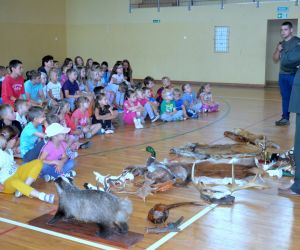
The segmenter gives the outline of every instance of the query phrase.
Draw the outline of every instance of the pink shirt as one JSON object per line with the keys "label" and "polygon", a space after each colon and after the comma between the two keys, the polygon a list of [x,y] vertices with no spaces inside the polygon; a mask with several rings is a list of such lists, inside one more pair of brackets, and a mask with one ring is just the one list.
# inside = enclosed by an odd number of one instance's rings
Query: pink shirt
{"label": "pink shirt", "polygon": [[133,103],[133,105],[130,104],[132,103],[128,100],[127,99],[124,103],[124,112],[126,113],[133,112],[129,110],[126,108],[126,106],[132,108],[130,107],[135,107],[139,105],[140,104],[141,105],[140,101],[138,100]]}
{"label": "pink shirt", "polygon": [[138,103],[139,101],[141,105],[144,106],[148,101],[148,99],[146,98],[142,98],[144,99],[138,99]]}
{"label": "pink shirt", "polygon": [[77,109],[73,112],[71,120],[72,119],[74,122],[76,117],[77,121],[78,119],[78,124],[76,125],[82,126],[86,126],[88,125],[89,115],[88,110],[86,110],[83,114],[80,109]]}
{"label": "pink shirt", "polygon": [[48,141],[44,147],[42,148],[41,152],[47,152],[48,154],[45,160],[61,160],[63,156],[64,154],[65,156],[67,146],[66,142],[64,142],[60,143],[59,147],[57,148],[52,141]]}

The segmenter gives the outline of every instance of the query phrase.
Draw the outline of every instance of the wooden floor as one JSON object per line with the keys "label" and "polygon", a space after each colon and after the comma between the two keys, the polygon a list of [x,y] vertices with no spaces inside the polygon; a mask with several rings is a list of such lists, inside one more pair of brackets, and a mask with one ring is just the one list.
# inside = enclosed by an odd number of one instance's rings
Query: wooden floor
{"label": "wooden floor", "polygon": [[[214,87],[213,91],[217,101],[221,104],[221,112],[206,115],[197,120],[189,120],[184,122],[147,124],[146,128],[142,130],[137,130],[127,127],[118,128],[114,135],[99,136],[93,139],[93,146],[89,149],[80,152],[75,183],[80,186],[87,181],[94,183],[93,170],[106,174],[118,174],[125,166],[133,164],[143,164],[148,156],[144,149],[148,145],[153,146],[158,153],[158,159],[169,158],[168,152],[171,147],[182,145],[189,142],[214,143],[224,143],[229,141],[223,137],[223,131],[235,128],[245,128],[253,132],[263,133],[286,149],[292,147],[294,134],[294,114],[291,120],[291,127],[274,127],[274,121],[280,118],[281,103],[278,89],[274,88],[263,89]],[[242,191],[235,193],[236,203],[231,207],[218,206],[161,246],[160,249],[211,249],[215,250],[232,249],[300,249],[300,198],[291,199],[277,196],[277,181],[268,181],[273,188],[263,191]],[[84,245],[0,222],[0,249],[94,249]],[[129,222],[130,231],[142,233],[145,226],[151,226],[146,220],[147,211],[156,203],[172,203],[182,201],[199,201],[199,196],[194,187],[190,186],[186,188],[178,188],[166,193],[150,196],[145,204],[141,199],[130,196],[134,204],[134,212]],[[33,199],[21,198],[1,194],[0,199],[0,217],[24,223],[43,214],[56,210],[57,200],[53,206]],[[203,209],[198,207],[183,207],[171,211],[169,220],[174,221],[182,215],[187,220]],[[163,237],[163,235],[145,235],[144,240],[131,249],[145,249]],[[56,192],[53,183],[45,183],[40,180],[34,185],[39,189],[49,192]]]}

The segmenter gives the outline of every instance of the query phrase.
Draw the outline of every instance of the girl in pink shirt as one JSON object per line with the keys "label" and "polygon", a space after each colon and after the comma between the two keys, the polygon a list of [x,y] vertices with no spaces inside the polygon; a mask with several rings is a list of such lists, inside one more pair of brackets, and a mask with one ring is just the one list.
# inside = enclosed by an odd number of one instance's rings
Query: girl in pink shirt
{"label": "girl in pink shirt", "polygon": [[85,138],[89,139],[90,138],[96,134],[104,134],[104,132],[105,132],[100,123],[98,124],[91,124],[91,121],[88,109],[89,109],[90,103],[89,99],[84,96],[82,96],[77,99],[77,107],[78,107],[73,113],[71,118],[77,128],[78,129],[82,130],[85,136]]}
{"label": "girl in pink shirt", "polygon": [[142,105],[137,99],[136,93],[134,91],[130,90],[128,92],[129,97],[127,98],[129,99],[124,102],[124,108],[123,119],[126,124],[134,124],[137,129],[143,128],[143,126],[141,123],[142,115],[144,111],[144,109]]}
{"label": "girl in pink shirt", "polygon": [[76,171],[72,170],[75,166],[75,161],[71,159],[70,160],[66,154],[67,144],[65,141],[65,135],[70,132],[70,128],[64,127],[58,123],[53,123],[47,127],[45,131],[47,137],[50,138],[49,140],[42,149],[40,154],[39,159],[43,161],[44,165],[40,175],[42,177],[47,181],[53,180],[54,179],[61,175],[66,175],[72,177],[76,175]]}

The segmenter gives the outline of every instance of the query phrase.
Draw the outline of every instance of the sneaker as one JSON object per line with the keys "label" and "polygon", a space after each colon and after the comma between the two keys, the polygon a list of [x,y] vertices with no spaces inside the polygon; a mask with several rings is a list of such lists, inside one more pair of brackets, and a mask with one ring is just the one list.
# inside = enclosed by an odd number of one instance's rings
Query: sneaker
{"label": "sneaker", "polygon": [[275,122],[275,125],[278,126],[285,126],[290,124],[289,120],[288,120],[284,118],[281,119]]}
{"label": "sneaker", "polygon": [[138,128],[140,129],[145,127],[144,126],[143,127],[142,122],[140,118],[138,118],[137,120],[138,124]]}
{"label": "sneaker", "polygon": [[19,191],[16,191],[15,193],[15,197],[18,198],[24,195]]}
{"label": "sneaker", "polygon": [[53,194],[47,194],[43,192],[40,192],[39,195],[38,199],[39,197],[39,199],[48,203],[53,204],[54,202],[55,195]]}
{"label": "sneaker", "polygon": [[88,139],[92,138],[92,134],[89,132],[84,135],[86,139]]}
{"label": "sneaker", "polygon": [[51,179],[50,175],[44,175],[43,177],[45,181],[45,182],[49,182]]}
{"label": "sneaker", "polygon": [[68,178],[69,177],[73,178],[74,177],[77,175],[76,171],[72,170],[67,173],[63,175]]}
{"label": "sneaker", "polygon": [[133,120],[134,122],[135,128],[137,128],[138,130],[139,126],[138,119],[134,118]]}
{"label": "sneaker", "polygon": [[98,130],[100,131],[97,132],[98,135],[102,135],[105,134],[105,129],[102,128]]}
{"label": "sneaker", "polygon": [[78,152],[74,151],[72,151],[69,147],[66,151],[66,155],[70,158],[68,159],[74,159],[78,157]]}
{"label": "sneaker", "polygon": [[56,179],[52,176],[48,175],[44,175],[43,177],[46,183],[47,182],[53,181]]}
{"label": "sneaker", "polygon": [[81,149],[85,149],[89,148],[92,144],[92,142],[88,141],[84,143],[83,143],[78,147]]}
{"label": "sneaker", "polygon": [[105,134],[113,134],[114,132],[114,131],[110,129],[106,129],[108,130],[105,130]]}
{"label": "sneaker", "polygon": [[153,123],[159,119],[160,117],[161,116],[157,115],[152,119],[151,120],[152,124]]}

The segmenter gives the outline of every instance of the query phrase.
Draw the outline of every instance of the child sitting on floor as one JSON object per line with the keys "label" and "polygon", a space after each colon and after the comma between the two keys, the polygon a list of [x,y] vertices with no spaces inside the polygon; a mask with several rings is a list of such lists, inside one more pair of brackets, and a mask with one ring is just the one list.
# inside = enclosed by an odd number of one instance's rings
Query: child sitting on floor
{"label": "child sitting on floor", "polygon": [[124,108],[123,121],[127,124],[131,125],[134,124],[137,129],[143,128],[143,126],[141,122],[143,111],[144,113],[144,109],[143,107],[139,101],[137,101],[137,97],[135,92],[131,90],[129,90],[128,93],[129,97],[127,98],[129,99],[124,102]]}
{"label": "child sitting on floor", "polygon": [[44,164],[40,176],[47,182],[56,178],[61,175],[72,177],[76,176],[76,172],[72,169],[75,167],[75,160],[71,159],[66,155],[67,145],[65,141],[65,135],[70,132],[70,128],[64,127],[58,123],[53,123],[47,127],[45,131],[46,135],[49,139],[48,141],[42,149],[40,154],[39,159],[43,161]]}
{"label": "child sitting on floor", "polygon": [[70,103],[71,112],[72,111],[75,109],[75,101],[78,97],[82,96],[80,93],[78,84],[77,79],[77,75],[78,77],[77,71],[74,69],[68,69],[67,72],[68,79],[64,84],[62,88],[65,99]]}
{"label": "child sitting on floor", "polygon": [[195,91],[193,91],[190,84],[186,83],[182,85],[182,90],[183,92],[182,99],[186,108],[187,113],[189,117],[194,118],[198,118],[198,113],[202,111],[201,110],[202,104],[200,100],[197,100],[196,94]]}
{"label": "child sitting on floor", "polygon": [[37,70],[33,70],[29,72],[28,73],[29,80],[26,81],[24,85],[26,98],[33,106],[42,106],[42,105],[45,100],[45,98],[43,90],[43,86],[41,82],[41,72],[35,71]]}
{"label": "child sitting on floor", "polygon": [[29,105],[27,101],[22,99],[18,99],[15,101],[16,115],[16,119],[20,124],[22,128],[22,129],[26,126],[28,122],[26,117],[28,113],[29,107]]}
{"label": "child sitting on floor", "polygon": [[151,122],[154,122],[158,120],[159,119],[159,115],[155,113],[155,112],[150,103],[146,97],[143,90],[141,89],[137,89],[136,91],[137,99],[141,104],[144,107],[143,120],[147,117],[147,114],[151,120]]}
{"label": "child sitting on floor", "polygon": [[82,96],[77,99],[77,106],[78,108],[74,111],[72,115],[72,119],[75,124],[76,128],[82,130],[82,131],[87,139],[88,139],[97,134],[102,134],[105,132],[100,123],[96,124],[91,124],[90,116],[88,111],[90,103],[88,98],[84,96]]}
{"label": "child sitting on floor", "polygon": [[20,139],[20,147],[21,155],[23,158],[23,162],[25,163],[33,160],[38,158],[41,149],[44,145],[45,143],[44,139],[45,135],[43,132],[42,124],[44,123],[45,119],[45,115],[44,110],[40,107],[34,106],[29,109],[28,115],[28,119],[30,122],[26,125],[21,134]]}
{"label": "child sitting on floor", "polygon": [[156,116],[159,115],[158,109],[159,105],[159,104],[153,96],[153,95],[150,88],[146,87],[144,87],[142,88],[145,96],[148,100]]}
{"label": "child sitting on floor", "polygon": [[210,84],[207,83],[202,86],[201,87],[197,95],[197,98],[201,100],[202,104],[202,111],[205,112],[215,112],[219,111],[219,104],[215,103],[212,96]]}
{"label": "child sitting on floor", "polygon": [[181,110],[177,111],[175,102],[173,99],[173,94],[171,90],[165,89],[162,93],[163,100],[160,107],[161,111],[161,115],[160,116],[161,120],[165,121],[166,122],[174,121],[183,120],[183,111]]}
{"label": "child sitting on floor", "polygon": [[188,117],[184,104],[184,103],[181,97],[181,91],[179,89],[175,88],[173,92],[174,94],[174,98],[176,110],[178,111],[182,110],[183,114],[183,116],[185,120],[189,118]]}
{"label": "child sitting on floor", "polygon": [[92,118],[92,124],[96,124],[99,123],[101,124],[103,129],[105,129],[105,133],[108,134],[114,133],[114,131],[112,128],[112,120],[116,118],[118,115],[117,111],[112,108],[108,103],[108,101],[105,94],[101,93],[96,96],[94,116]]}
{"label": "child sitting on floor", "polygon": [[0,129],[4,127],[5,126],[15,126],[18,131],[18,137],[19,137],[23,129],[20,123],[16,119],[16,115],[12,107],[8,104],[3,104],[1,105],[0,106]]}
{"label": "child sitting on floor", "polygon": [[162,85],[164,85],[157,90],[156,101],[160,104],[162,101],[163,100],[162,93],[164,89],[167,89],[172,91],[173,87],[171,83],[170,78],[166,76],[162,77]]}
{"label": "child sitting on floor", "polygon": [[50,81],[49,82],[47,85],[47,96],[48,96],[50,101],[49,104],[51,105],[56,104],[63,99],[63,96],[61,88],[61,84],[58,80],[58,73],[55,69],[51,69],[49,73],[49,77]]}
{"label": "child sitting on floor", "polygon": [[6,140],[4,136],[0,135],[0,192],[11,194],[15,193],[15,197],[19,197],[23,194],[28,197],[34,197],[43,201],[50,203],[54,203],[55,194],[47,194],[43,192],[40,192],[35,189],[31,187],[32,183],[36,180],[39,175],[42,168],[42,161],[38,160],[35,160],[23,165],[18,167],[16,164],[12,153],[9,149],[5,151],[6,145]]}

